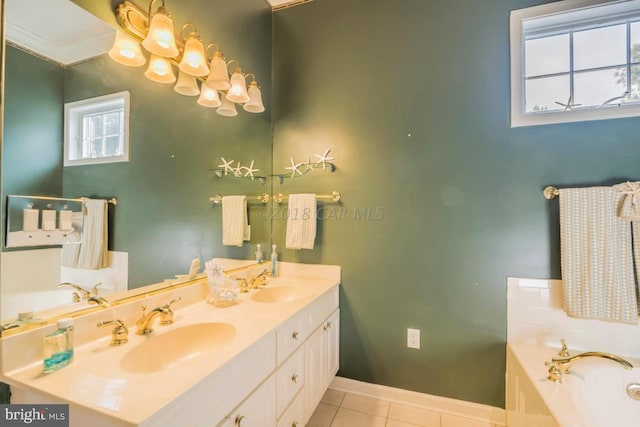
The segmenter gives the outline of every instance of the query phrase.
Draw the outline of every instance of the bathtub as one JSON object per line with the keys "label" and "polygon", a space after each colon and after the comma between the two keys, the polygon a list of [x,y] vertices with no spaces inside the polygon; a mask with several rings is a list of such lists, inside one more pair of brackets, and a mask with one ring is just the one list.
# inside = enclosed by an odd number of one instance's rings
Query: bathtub
{"label": "bathtub", "polygon": [[[627,358],[635,367],[631,370],[626,370],[617,364],[606,359],[592,358],[577,361],[572,367],[570,372],[564,375],[564,382],[560,384],[550,381],[546,378],[548,369],[544,363],[557,355],[558,349],[530,344],[508,344],[507,348],[506,405],[508,426],[513,427],[630,427],[640,425],[640,400],[634,400],[627,393],[627,385],[634,383],[640,384],[640,359]],[[580,353],[571,350],[571,354]]]}

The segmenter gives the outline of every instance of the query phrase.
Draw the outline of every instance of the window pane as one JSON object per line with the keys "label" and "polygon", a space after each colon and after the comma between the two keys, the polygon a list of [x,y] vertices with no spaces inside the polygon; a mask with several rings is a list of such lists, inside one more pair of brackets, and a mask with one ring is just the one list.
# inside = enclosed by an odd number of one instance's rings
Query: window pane
{"label": "window pane", "polygon": [[636,65],[631,67],[631,81],[630,94],[629,94],[631,102],[636,102],[640,101],[640,66]]}
{"label": "window pane", "polygon": [[106,126],[106,134],[109,135],[118,134],[120,131],[120,115],[118,111],[105,114]]}
{"label": "window pane", "polygon": [[526,77],[568,72],[570,67],[569,38],[568,34],[527,40],[525,42],[525,73]]}
{"label": "window pane", "polygon": [[563,110],[565,108],[555,102],[567,103],[570,93],[570,83],[568,75],[560,76],[534,79],[526,81],[525,110],[528,113],[543,111]]}
{"label": "window pane", "polygon": [[615,65],[625,64],[627,59],[626,48],[626,25],[622,24],[620,25],[612,26],[577,32],[574,35],[574,69],[580,70]]}
{"label": "window pane", "polygon": [[116,136],[110,136],[106,138],[106,142],[105,151],[104,155],[108,157],[109,156],[117,156],[122,154],[121,146],[121,142],[122,138],[118,135]]}
{"label": "window pane", "polygon": [[630,33],[631,55],[631,62],[640,62],[640,22],[635,22],[630,24]]}
{"label": "window pane", "polygon": [[627,89],[626,80],[626,71],[623,67],[615,69],[609,69],[596,71],[576,73],[574,79],[575,103],[582,104],[581,107],[594,106],[599,106],[605,102],[614,103],[618,100],[612,98],[623,97]]}

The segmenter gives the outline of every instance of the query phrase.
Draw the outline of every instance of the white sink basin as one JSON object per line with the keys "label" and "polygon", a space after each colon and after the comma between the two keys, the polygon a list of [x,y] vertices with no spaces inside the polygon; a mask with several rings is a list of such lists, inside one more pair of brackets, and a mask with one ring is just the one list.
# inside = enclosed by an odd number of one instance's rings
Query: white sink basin
{"label": "white sink basin", "polygon": [[254,301],[265,303],[288,302],[293,302],[301,299],[310,297],[314,295],[317,291],[301,286],[278,286],[274,287],[269,287],[261,289],[255,292],[251,297]]}
{"label": "white sink basin", "polygon": [[148,373],[157,372],[180,366],[203,355],[208,355],[222,348],[232,340],[236,333],[236,328],[232,325],[225,323],[200,323],[185,326],[163,333],[146,337],[146,341],[136,346],[126,353],[121,362],[122,369],[128,372],[137,373]]}

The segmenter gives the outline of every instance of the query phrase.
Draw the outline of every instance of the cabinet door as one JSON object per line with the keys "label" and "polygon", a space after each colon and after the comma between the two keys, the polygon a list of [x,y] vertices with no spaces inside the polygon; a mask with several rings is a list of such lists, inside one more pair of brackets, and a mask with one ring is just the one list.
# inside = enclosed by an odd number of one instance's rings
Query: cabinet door
{"label": "cabinet door", "polygon": [[312,334],[305,343],[305,374],[306,374],[304,391],[305,395],[305,406],[306,416],[305,421],[308,419],[321,399],[324,392],[325,377],[324,356],[324,343],[325,331],[321,324]]}
{"label": "cabinet door", "polygon": [[230,422],[224,425],[231,427],[276,427],[276,380],[275,375],[272,375],[242,403],[234,410],[229,418]]}
{"label": "cabinet door", "polygon": [[323,389],[326,390],[335,376],[339,368],[339,333],[340,327],[339,318],[339,309],[334,311],[334,312],[325,323],[323,327],[325,331],[324,353],[325,365],[325,372],[324,385]]}

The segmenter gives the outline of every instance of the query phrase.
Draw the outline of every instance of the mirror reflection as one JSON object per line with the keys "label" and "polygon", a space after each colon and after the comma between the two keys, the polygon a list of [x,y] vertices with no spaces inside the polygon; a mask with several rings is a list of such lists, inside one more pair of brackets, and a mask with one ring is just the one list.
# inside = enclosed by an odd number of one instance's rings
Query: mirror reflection
{"label": "mirror reflection", "polygon": [[[188,272],[192,260],[217,257],[251,259],[256,244],[270,244],[270,224],[268,218],[259,215],[260,204],[248,203],[248,220],[251,227],[250,240],[239,247],[222,245],[221,208],[208,200],[213,195],[272,193],[268,185],[255,180],[216,177],[214,171],[222,156],[247,164],[253,162],[267,175],[271,173],[271,139],[269,113],[251,114],[243,112],[232,118],[219,116],[214,109],[199,106],[193,98],[177,94],[170,85],[160,85],[147,79],[142,71],[116,64],[105,53],[111,48],[115,35],[113,28],[101,21],[114,22],[113,15],[97,18],[69,0],[5,0],[7,15],[2,174],[2,211],[5,216],[7,195],[18,195],[100,199],[117,198],[117,205],[109,205],[107,220],[108,267],[103,268],[73,268],[61,265],[62,245],[9,249],[6,244],[7,218],[3,216],[0,291],[0,319],[9,319],[24,311],[38,311],[61,305],[73,304],[73,289],[57,288],[58,283],[70,281],[90,291],[98,282],[100,295],[107,297],[111,293],[162,282]],[[130,104],[128,161],[65,165],[64,156],[65,125],[64,104],[127,91]],[[203,38],[225,44],[225,53],[243,57],[243,69],[261,76],[263,101],[268,106],[269,92],[263,83],[270,81],[271,12],[262,0],[235,10],[233,0],[228,0],[217,6],[215,15],[197,24]],[[188,19],[198,20],[197,10],[204,0],[190,0],[176,3],[171,12],[178,16],[194,12]],[[252,32],[232,32],[227,22],[232,14],[236,19],[241,12]],[[15,34],[30,33],[26,39],[46,42],[29,44]],[[58,52],[47,51],[42,45],[52,45]],[[89,41],[96,41],[97,48],[89,48]]]}

